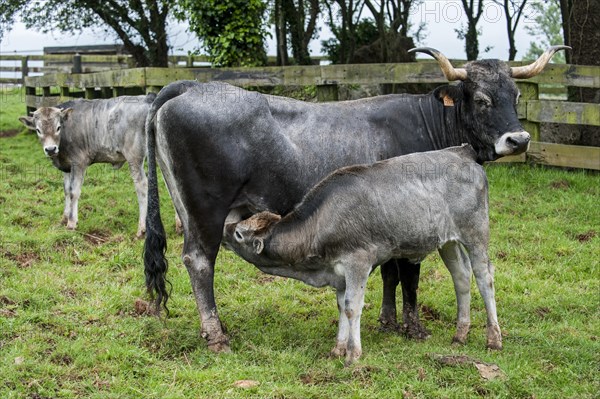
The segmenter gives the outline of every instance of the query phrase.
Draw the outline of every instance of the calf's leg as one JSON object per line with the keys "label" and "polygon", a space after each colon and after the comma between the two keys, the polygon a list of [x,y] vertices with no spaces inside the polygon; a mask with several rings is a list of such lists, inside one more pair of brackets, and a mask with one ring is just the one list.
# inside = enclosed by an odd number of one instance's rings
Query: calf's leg
{"label": "calf's leg", "polygon": [[364,305],[364,295],[369,273],[371,269],[369,265],[351,262],[345,264],[346,282],[346,286],[344,304],[344,309],[349,325],[349,334],[348,338],[345,362],[345,366],[349,366],[362,355],[362,351],[360,329],[360,324],[361,316]]}
{"label": "calf's leg", "polygon": [[489,260],[487,255],[487,251],[481,250],[474,250],[469,252],[471,262],[477,285],[485,305],[487,316],[487,348],[499,350],[502,349],[502,338],[500,328],[498,322],[495,298],[494,279],[494,270],[493,266]]}
{"label": "calf's leg", "polygon": [[345,311],[345,289],[338,289],[336,292],[337,302],[339,314],[338,331],[336,339],[336,345],[332,350],[330,354],[333,357],[341,357],[346,355],[349,333],[349,321]]}
{"label": "calf's leg", "polygon": [[65,172],[63,175],[63,187],[65,199],[65,204],[61,224],[66,225],[69,219],[69,216],[71,212],[71,203],[70,184],[71,178],[70,173]]}
{"label": "calf's leg", "polygon": [[470,303],[471,299],[470,292],[470,282],[471,270],[469,262],[460,246],[457,242],[451,242],[442,247],[439,252],[448,270],[450,271],[454,285],[455,293],[457,301],[457,328],[455,336],[453,338],[453,343],[458,343],[462,344],[466,343],[467,338],[470,327]]}
{"label": "calf's leg", "polygon": [[130,172],[134,183],[138,202],[139,210],[138,229],[136,235],[139,238],[145,234],[146,228],[145,224],[147,208],[147,178],[143,168],[143,159],[131,161],[129,163]]}
{"label": "calf's leg", "polygon": [[83,183],[86,166],[78,165],[72,165],[71,171],[68,175],[68,180],[65,175],[65,187],[66,189],[65,196],[69,198],[65,201],[68,206],[68,210],[65,206],[65,213],[67,217],[67,228],[73,230],[76,228],[78,221],[78,202],[81,192],[81,188]]}

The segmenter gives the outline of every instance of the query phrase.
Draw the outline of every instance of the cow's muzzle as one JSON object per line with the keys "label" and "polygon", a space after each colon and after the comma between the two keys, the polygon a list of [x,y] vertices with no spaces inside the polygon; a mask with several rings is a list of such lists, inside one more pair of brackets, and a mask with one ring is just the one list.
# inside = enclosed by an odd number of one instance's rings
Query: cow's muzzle
{"label": "cow's muzzle", "polygon": [[59,151],[58,146],[54,145],[51,145],[44,147],[44,151],[47,156],[50,157],[54,157],[58,155]]}
{"label": "cow's muzzle", "polygon": [[508,155],[514,155],[519,154],[524,152],[528,149],[531,138],[528,132],[523,131],[521,132],[511,132],[503,134],[495,143],[495,150],[496,154],[501,156]]}

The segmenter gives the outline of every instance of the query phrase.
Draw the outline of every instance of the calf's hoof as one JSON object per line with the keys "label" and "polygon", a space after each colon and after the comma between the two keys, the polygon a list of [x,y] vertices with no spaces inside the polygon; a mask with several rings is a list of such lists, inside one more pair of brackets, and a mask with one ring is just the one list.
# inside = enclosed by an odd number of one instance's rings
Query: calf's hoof
{"label": "calf's hoof", "polygon": [[208,342],[208,348],[211,352],[216,353],[231,353],[231,351],[228,340],[227,339],[216,342]]}
{"label": "calf's hoof", "polygon": [[347,349],[346,344],[337,343],[335,347],[330,351],[330,357],[333,358],[340,358],[345,356],[346,354]]}
{"label": "calf's hoof", "polygon": [[488,326],[487,331],[487,348],[494,350],[502,350],[502,338],[500,329],[498,325],[494,325],[492,326]]}
{"label": "calf's hoof", "polygon": [[67,229],[70,230],[75,230],[77,225],[77,224],[78,223],[74,222],[69,221],[66,226]]}
{"label": "calf's hoof", "polygon": [[457,326],[456,334],[454,336],[452,340],[452,344],[456,344],[463,345],[466,343],[470,327],[470,324],[466,323],[458,323]]}
{"label": "calf's hoof", "polygon": [[347,352],[344,364],[345,368],[350,366],[354,363],[360,358],[362,354],[362,350],[353,350]]}
{"label": "calf's hoof", "polygon": [[144,238],[145,234],[145,230],[139,231],[138,229],[138,232],[136,234],[136,239],[140,239]]}

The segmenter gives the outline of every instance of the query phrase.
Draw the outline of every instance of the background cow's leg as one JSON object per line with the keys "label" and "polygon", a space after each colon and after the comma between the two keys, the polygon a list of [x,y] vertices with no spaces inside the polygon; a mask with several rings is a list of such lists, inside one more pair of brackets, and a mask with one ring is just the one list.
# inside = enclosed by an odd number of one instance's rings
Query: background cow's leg
{"label": "background cow's leg", "polygon": [[143,236],[146,230],[145,219],[146,221],[147,203],[147,178],[143,166],[143,159],[131,161],[129,163],[130,172],[134,182],[139,208],[138,230],[135,236],[139,238]]}
{"label": "background cow's leg", "polygon": [[487,348],[501,350],[502,348],[502,337],[498,322],[495,297],[494,280],[494,269],[492,264],[489,260],[485,250],[471,250],[469,254],[474,275],[475,275],[476,282],[485,305],[487,316]]}
{"label": "background cow's leg", "polygon": [[[409,338],[418,339],[425,339],[429,337],[431,333],[420,323],[417,299],[417,293],[420,270],[420,263],[415,264],[410,262],[406,259],[393,259],[380,266],[383,282],[383,296],[381,312],[379,318],[383,329],[386,329],[404,332]],[[402,329],[397,323],[396,300],[396,290],[399,282],[402,286],[403,306],[403,322]]]}
{"label": "background cow's leg", "polygon": [[64,226],[68,222],[71,209],[71,178],[70,173],[65,172],[63,175],[63,185],[65,200],[65,204],[62,218],[61,222]]}
{"label": "background cow's leg", "polygon": [[67,229],[75,229],[77,225],[78,219],[78,202],[81,192],[81,188],[83,183],[86,166],[73,164],[71,168],[69,183],[69,199],[70,199],[67,220]]}
{"label": "background cow's leg", "polygon": [[471,270],[469,261],[459,244],[455,242],[452,242],[447,244],[439,250],[440,255],[452,276],[457,302],[457,330],[452,342],[464,344],[466,341],[470,326],[470,303],[471,299],[470,292],[470,282]]}
{"label": "background cow's leg", "polygon": [[336,346],[332,349],[331,354],[332,357],[341,357],[346,355],[348,337],[349,335],[349,323],[348,318],[345,311],[345,289],[338,289],[336,292],[338,309],[339,313],[338,331],[336,339]]}

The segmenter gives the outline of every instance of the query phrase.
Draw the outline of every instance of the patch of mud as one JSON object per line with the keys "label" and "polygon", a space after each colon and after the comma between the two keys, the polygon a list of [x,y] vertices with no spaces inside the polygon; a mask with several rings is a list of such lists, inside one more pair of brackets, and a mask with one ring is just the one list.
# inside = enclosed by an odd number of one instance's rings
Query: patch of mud
{"label": "patch of mud", "polygon": [[595,230],[589,230],[588,232],[577,235],[576,238],[579,242],[587,242],[594,238],[597,234]]}
{"label": "patch of mud", "polygon": [[17,263],[18,267],[23,269],[28,268],[35,262],[39,261],[40,257],[37,253],[30,251],[19,253],[15,254],[9,251],[4,251],[0,253],[4,257],[16,263]]}
{"label": "patch of mud", "polygon": [[104,244],[110,241],[112,234],[110,231],[102,230],[92,230],[88,232],[82,233],[85,241],[91,244],[96,246]]}
{"label": "patch of mud", "polygon": [[0,131],[0,138],[6,138],[13,137],[19,134],[21,130],[17,129],[8,129],[10,130],[6,130]]}
{"label": "patch of mud", "polygon": [[552,182],[550,185],[552,188],[561,190],[565,190],[569,189],[570,185],[569,181],[565,180],[566,179],[563,179]]}

